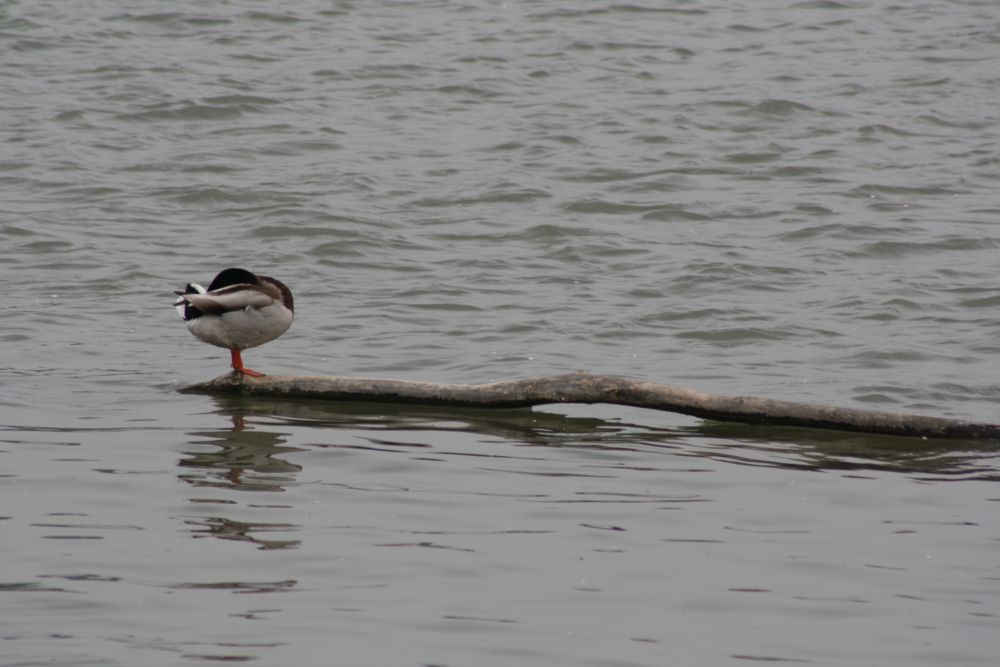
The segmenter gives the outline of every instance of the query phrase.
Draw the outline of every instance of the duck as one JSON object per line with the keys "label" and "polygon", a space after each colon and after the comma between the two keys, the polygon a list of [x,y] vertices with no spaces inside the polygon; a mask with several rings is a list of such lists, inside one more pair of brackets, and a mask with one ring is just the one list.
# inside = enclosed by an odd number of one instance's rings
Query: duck
{"label": "duck", "polygon": [[246,376],[261,377],[265,374],[244,366],[241,354],[242,350],[258,346],[277,338],[287,331],[294,318],[294,303],[292,294],[286,285],[273,277],[258,275],[242,268],[227,268],[217,274],[207,288],[197,283],[188,283],[183,291],[174,291],[178,298],[174,305],[190,332],[203,342],[230,350],[233,372]]}

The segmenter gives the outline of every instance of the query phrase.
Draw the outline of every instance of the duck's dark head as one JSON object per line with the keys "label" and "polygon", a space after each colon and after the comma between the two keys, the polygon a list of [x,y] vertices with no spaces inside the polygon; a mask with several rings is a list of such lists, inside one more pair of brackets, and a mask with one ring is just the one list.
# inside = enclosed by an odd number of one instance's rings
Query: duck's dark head
{"label": "duck's dark head", "polygon": [[258,276],[259,281],[264,284],[272,287],[277,290],[280,295],[280,300],[289,310],[294,312],[294,302],[293,297],[288,287],[280,281],[270,276]]}

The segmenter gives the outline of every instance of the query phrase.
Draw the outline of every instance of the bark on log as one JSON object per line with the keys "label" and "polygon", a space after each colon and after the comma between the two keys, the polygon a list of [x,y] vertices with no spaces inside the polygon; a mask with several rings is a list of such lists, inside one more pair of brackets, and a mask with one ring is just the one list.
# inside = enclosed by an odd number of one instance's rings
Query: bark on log
{"label": "bark on log", "polygon": [[266,376],[255,378],[232,373],[182,389],[183,393],[231,393],[274,397],[415,404],[489,408],[518,408],[550,403],[606,403],[676,412],[708,420],[828,429],[876,434],[934,438],[1000,439],[1000,424],[972,422],[935,417],[807,404],[750,397],[708,394],[679,387],[610,376],[600,376],[581,372],[567,375],[521,379],[485,384],[449,384],[383,379],[313,376]]}

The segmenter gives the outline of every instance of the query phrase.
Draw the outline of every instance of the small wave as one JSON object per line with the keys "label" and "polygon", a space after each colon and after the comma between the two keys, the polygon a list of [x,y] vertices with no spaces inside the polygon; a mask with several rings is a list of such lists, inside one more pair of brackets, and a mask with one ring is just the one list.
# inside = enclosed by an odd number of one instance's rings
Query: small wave
{"label": "small wave", "polygon": [[925,114],[919,117],[921,121],[934,126],[956,129],[971,130],[992,130],[993,126],[993,122],[979,122],[971,120],[967,117],[957,118],[947,118],[940,115],[929,114]]}
{"label": "small wave", "polygon": [[675,335],[678,339],[695,341],[728,347],[732,347],[757,343],[763,341],[776,341],[785,340],[792,337],[791,333],[783,329],[756,327],[733,327],[731,328],[701,329],[694,331],[679,332]]}
{"label": "small wave", "polygon": [[895,257],[919,254],[937,255],[944,251],[974,251],[1000,247],[1000,240],[991,240],[976,238],[954,237],[953,238],[933,239],[925,242],[907,241],[882,241],[866,244],[857,251],[847,252],[844,256],[853,257],[865,256],[870,257]]}
{"label": "small wave", "polygon": [[735,153],[722,156],[722,160],[728,162],[738,164],[756,164],[775,161],[782,158],[782,154],[774,152],[764,152],[754,153]]}
{"label": "small wave", "polygon": [[627,14],[673,14],[681,16],[687,15],[696,16],[708,13],[706,9],[678,7],[664,7],[644,5],[624,4],[614,4],[609,6],[584,9],[566,8],[545,11],[530,15],[531,20],[566,19],[616,13]]}
{"label": "small wave", "polygon": [[967,191],[948,187],[931,185],[917,186],[908,186],[881,184],[864,184],[853,189],[848,193],[854,196],[861,196],[870,198],[879,195],[899,195],[912,197],[929,196],[949,196],[968,193]]}
{"label": "small wave", "polygon": [[441,207],[466,206],[478,204],[501,203],[522,203],[547,198],[551,196],[548,192],[534,188],[508,189],[489,191],[479,195],[450,198],[440,197],[422,198],[412,202],[413,206],[434,208]]}
{"label": "small wave", "polygon": [[234,119],[243,115],[243,111],[237,106],[223,105],[223,106],[190,102],[186,102],[178,105],[159,104],[141,111],[120,113],[115,116],[120,120],[131,122],[170,121],[193,121]]}
{"label": "small wave", "polygon": [[990,296],[963,300],[959,302],[959,305],[966,308],[980,308],[995,309],[1000,308],[1000,294],[996,294]]}
{"label": "small wave", "polygon": [[795,3],[791,5],[791,9],[807,9],[830,10],[855,9],[860,6],[856,3],[852,3],[833,0],[806,0],[806,1]]}
{"label": "small wave", "polygon": [[0,236],[11,237],[29,237],[34,236],[38,233],[29,229],[11,224],[7,223],[0,226]]}
{"label": "small wave", "polygon": [[276,202],[291,202],[295,199],[286,192],[274,191],[238,189],[225,189],[212,187],[204,188],[162,188],[156,194],[169,198],[176,202],[188,204],[236,204],[245,205],[272,204]]}
{"label": "small wave", "polygon": [[245,16],[251,20],[285,24],[300,23],[303,19],[288,13],[279,13],[256,10],[248,12]]}
{"label": "small wave", "polygon": [[569,212],[586,214],[617,215],[642,214],[641,218],[646,220],[705,219],[702,215],[689,211],[680,205],[659,203],[645,204],[617,202],[596,198],[589,197],[580,199],[572,200],[561,205],[562,209]]}
{"label": "small wave", "polygon": [[795,114],[816,112],[816,109],[806,104],[782,99],[768,99],[747,108],[746,111],[748,114],[765,117],[787,117]]}
{"label": "small wave", "polygon": [[914,133],[884,124],[871,124],[863,126],[858,129],[858,133],[865,137],[876,137],[882,135],[889,135],[903,137],[919,136]]}
{"label": "small wave", "polygon": [[274,105],[281,104],[280,100],[275,99],[263,96],[235,94],[223,95],[206,98],[204,102],[210,105],[219,106],[235,106],[243,108],[254,108],[262,106]]}

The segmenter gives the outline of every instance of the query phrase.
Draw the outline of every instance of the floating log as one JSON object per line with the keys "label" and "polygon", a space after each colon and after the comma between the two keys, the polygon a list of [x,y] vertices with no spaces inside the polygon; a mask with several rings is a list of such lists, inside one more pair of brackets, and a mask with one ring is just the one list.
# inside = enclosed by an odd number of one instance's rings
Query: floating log
{"label": "floating log", "polygon": [[282,376],[247,377],[234,372],[182,389],[183,393],[231,393],[271,397],[396,403],[486,408],[516,408],[555,403],[606,403],[675,412],[709,420],[766,425],[805,427],[876,434],[932,438],[1000,439],[1000,424],[973,422],[935,417],[827,406],[740,396],[728,396],[704,393],[680,387],[611,376],[592,375],[584,372],[548,377],[527,378],[484,384],[450,384],[384,379],[324,376]]}

